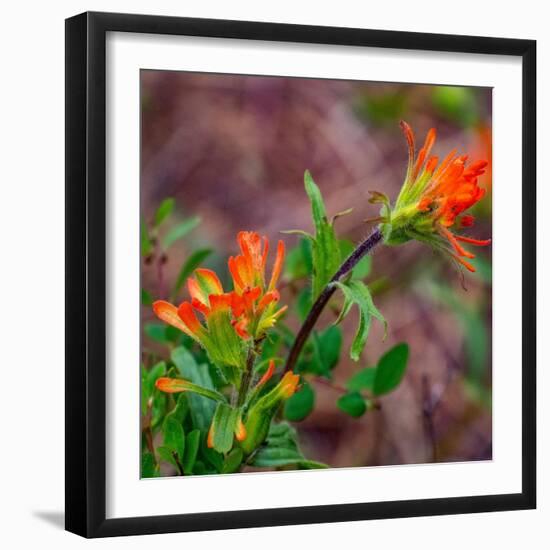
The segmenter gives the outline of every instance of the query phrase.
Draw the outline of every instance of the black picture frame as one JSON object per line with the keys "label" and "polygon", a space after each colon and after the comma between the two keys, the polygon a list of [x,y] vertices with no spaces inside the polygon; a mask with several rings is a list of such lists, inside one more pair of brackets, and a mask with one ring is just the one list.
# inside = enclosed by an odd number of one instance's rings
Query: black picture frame
{"label": "black picture frame", "polygon": [[[107,13],[84,13],[66,20],[66,530],[87,537],[97,537],[361,520],[526,509],[536,507],[536,296],[536,221],[535,217],[536,145],[536,41],[525,40],[280,24]],[[106,411],[106,159],[105,146],[106,130],[105,109],[106,75],[105,55],[106,33],[110,31],[341,45],[346,45],[515,56],[521,58],[523,74],[522,168],[523,240],[522,251],[523,297],[522,402],[522,489],[520,493],[465,497],[253,510],[106,519]]]}

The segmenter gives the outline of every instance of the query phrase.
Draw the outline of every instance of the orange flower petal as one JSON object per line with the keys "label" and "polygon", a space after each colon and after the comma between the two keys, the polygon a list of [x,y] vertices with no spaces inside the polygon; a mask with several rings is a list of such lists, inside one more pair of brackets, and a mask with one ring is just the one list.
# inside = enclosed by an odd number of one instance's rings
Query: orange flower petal
{"label": "orange flower petal", "polygon": [[275,363],[273,359],[272,358],[269,362],[268,368],[258,382],[257,387],[259,387],[266,383],[273,376],[275,369]]}
{"label": "orange flower petal", "polygon": [[177,313],[179,317],[185,324],[188,328],[192,336],[196,336],[202,331],[202,326],[195,314],[191,303],[187,302],[183,302],[178,308]]}
{"label": "orange flower petal", "polygon": [[239,418],[237,424],[235,428],[235,436],[238,442],[239,441],[243,441],[246,439],[247,433],[246,429],[243,422],[241,418]]}
{"label": "orange flower petal", "polygon": [[187,280],[187,287],[190,295],[193,301],[196,301],[203,304],[203,305],[208,306],[208,301],[207,296],[196,280],[190,276]]}
{"label": "orange flower petal", "polygon": [[268,289],[272,291],[275,287],[279,278],[282,268],[284,260],[285,250],[284,242],[282,240],[278,240],[277,253],[275,261],[271,278]]}
{"label": "orange flower petal", "polygon": [[248,319],[242,319],[238,321],[232,321],[232,325],[237,333],[240,338],[245,339],[245,340],[250,338],[251,336],[247,330],[248,323]]}
{"label": "orange flower petal", "polygon": [[159,319],[189,335],[189,336],[193,336],[191,329],[187,325],[179,316],[177,307],[165,301],[160,300],[153,303],[153,311]]}
{"label": "orange flower petal", "polygon": [[237,261],[235,257],[230,257],[228,261],[228,265],[233,281],[235,289],[242,291],[246,286],[246,285],[242,279],[239,270]]}
{"label": "orange flower petal", "polygon": [[217,275],[214,271],[208,269],[200,268],[195,270],[195,275],[199,283],[204,290],[206,294],[223,294],[223,288],[221,283]]}
{"label": "orange flower petal", "polygon": [[164,377],[161,377],[156,380],[155,384],[156,388],[163,392],[168,393],[174,393],[183,392],[188,389],[188,384],[187,380]]}
{"label": "orange flower petal", "polygon": [[491,239],[481,240],[471,238],[463,236],[457,235],[455,236],[456,240],[471,244],[475,246],[486,246],[490,244],[491,243]]}
{"label": "orange flower petal", "polygon": [[211,308],[211,313],[223,311],[230,311],[232,307],[232,293],[224,293],[226,294],[214,295],[210,295],[209,300]]}

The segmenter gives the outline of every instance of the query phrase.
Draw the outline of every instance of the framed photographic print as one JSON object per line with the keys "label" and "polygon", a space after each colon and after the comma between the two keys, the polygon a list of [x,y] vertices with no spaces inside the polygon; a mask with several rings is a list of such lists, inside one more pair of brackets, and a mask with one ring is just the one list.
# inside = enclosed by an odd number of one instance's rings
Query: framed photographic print
{"label": "framed photographic print", "polygon": [[524,40],[86,12],[66,21],[66,305],[66,529],[90,538],[94,537],[535,508],[535,41]]}

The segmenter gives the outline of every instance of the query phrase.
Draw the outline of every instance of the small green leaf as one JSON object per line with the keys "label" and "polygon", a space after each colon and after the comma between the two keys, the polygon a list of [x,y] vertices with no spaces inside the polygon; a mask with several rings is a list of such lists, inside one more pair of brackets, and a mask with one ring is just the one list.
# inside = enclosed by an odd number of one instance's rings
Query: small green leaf
{"label": "small green leaf", "polygon": [[352,392],[346,394],[342,396],[337,400],[337,404],[338,408],[347,414],[355,418],[362,416],[366,412],[367,408],[366,402],[361,395],[357,392]]}
{"label": "small green leaf", "polygon": [[162,242],[164,250],[168,250],[175,242],[184,237],[194,229],[200,224],[201,220],[198,216],[187,219],[178,224],[168,231],[164,238]]}
{"label": "small green leaf", "polygon": [[234,434],[239,416],[239,409],[234,408],[225,403],[219,403],[216,409],[212,423],[211,432],[213,434],[212,438],[213,448],[218,452],[224,454],[228,452],[233,447]]}
{"label": "small green leaf", "polygon": [[352,280],[345,283],[333,283],[344,292],[345,300],[341,313],[337,321],[338,324],[349,312],[353,304],[357,305],[359,312],[359,323],[357,331],[350,350],[350,356],[354,361],[358,361],[363,350],[370,330],[371,322],[371,318],[374,317],[380,321],[385,326],[385,334],[387,331],[387,322],[373,302],[371,294],[368,288],[363,282],[356,280]]}
{"label": "small green leaf", "polygon": [[409,346],[405,343],[401,343],[393,347],[380,358],[376,370],[376,375],[372,392],[376,395],[382,395],[390,392],[396,388],[400,383],[405,373],[409,351]]}
{"label": "small green leaf", "polygon": [[238,471],[242,462],[244,454],[241,448],[236,447],[227,455],[224,461],[221,473],[234,473]]}
{"label": "small green leaf", "polygon": [[153,340],[157,342],[165,344],[168,340],[166,334],[166,326],[160,323],[145,323],[143,327],[146,335]]}
{"label": "small green leaf", "polygon": [[161,460],[169,464],[170,464],[176,468],[178,467],[177,462],[175,456],[175,452],[170,448],[166,446],[157,446],[157,452]]}
{"label": "small green leaf", "polygon": [[285,259],[285,278],[292,281],[308,277],[311,273],[311,245],[308,238],[302,238],[298,244],[287,252]]}
{"label": "small green leaf", "polygon": [[298,446],[296,438],[296,430],[284,421],[278,424],[273,423],[270,427],[268,435],[265,444],[260,447],[254,457],[252,464],[258,467],[268,467],[273,468],[289,466],[295,466],[300,469],[324,468],[328,466],[318,462],[305,459]]}
{"label": "small green leaf", "polygon": [[166,416],[166,418],[173,418],[182,425],[189,411],[189,405],[187,397],[183,392],[177,396],[176,405]]}
{"label": "small green leaf", "polygon": [[294,394],[285,402],[284,409],[284,417],[288,420],[296,422],[303,420],[310,414],[314,407],[315,397],[315,393],[309,384],[305,383],[299,391]]}
{"label": "small green leaf", "polygon": [[364,390],[373,391],[374,383],[377,371],[377,367],[367,367],[354,374],[351,378],[347,380],[346,384],[346,388],[350,391],[360,391]]}
{"label": "small green leaf", "polygon": [[186,437],[184,455],[182,463],[184,472],[186,474],[192,473],[195,465],[200,444],[200,431],[196,429],[188,433]]}
{"label": "small green leaf", "polygon": [[365,279],[370,273],[372,268],[372,256],[366,255],[359,261],[353,269],[352,274],[352,278],[359,280]]}
{"label": "small green leaf", "polygon": [[311,308],[312,304],[311,295],[311,291],[309,287],[305,287],[299,293],[295,303],[299,319],[303,322],[307,316]]}
{"label": "small green leaf", "polygon": [[329,371],[333,369],[337,364],[339,360],[343,340],[342,329],[338,326],[332,325],[320,333],[317,340],[319,355],[325,369]]}
{"label": "small green leaf", "polygon": [[193,252],[187,259],[182,266],[172,293],[172,299],[176,296],[187,279],[195,269],[199,267],[206,258],[212,253],[212,249],[205,248],[203,249],[199,249]]}
{"label": "small green leaf", "polygon": [[266,446],[268,447],[262,447],[255,456],[253,462],[254,466],[261,467],[278,467],[296,464],[305,459],[300,452],[287,448],[281,448]]}
{"label": "small green leaf", "polygon": [[340,264],[340,248],[333,227],[328,221],[322,196],[309,171],[306,171],[304,177],[305,189],[311,203],[312,211],[312,216],[315,228],[315,237],[312,241],[312,257],[313,263],[312,290],[313,299],[316,299],[337,271]]}
{"label": "small green leaf", "polygon": [[221,472],[223,467],[224,458],[222,454],[218,452],[214,449],[207,446],[206,440],[206,436],[201,437],[201,447],[200,445],[201,454],[206,460],[210,464],[214,467],[217,472]]}
{"label": "small green leaf", "polygon": [[297,466],[301,469],[305,470],[316,469],[325,469],[330,467],[326,464],[316,461],[305,459],[297,463]]}
{"label": "small green leaf", "polygon": [[153,366],[149,371],[143,369],[142,374],[141,397],[142,414],[146,414],[149,400],[152,398],[155,387],[156,379],[164,375],[166,371],[166,365],[164,361],[161,361]]}
{"label": "small green leaf", "polygon": [[163,423],[163,427],[164,446],[177,454],[180,458],[184,456],[185,442],[185,436],[183,428],[180,422],[172,416],[167,416]]}
{"label": "small green leaf", "polygon": [[[185,347],[179,347],[172,351],[171,358],[183,378],[203,387],[209,389],[214,390],[214,386],[207,365],[198,365],[193,356]],[[215,408],[215,402],[205,397],[195,394],[189,394],[188,397],[193,425],[204,433],[208,431],[211,423]]]}
{"label": "small green leaf", "polygon": [[203,461],[199,460],[198,459],[195,463],[192,473],[195,475],[204,475],[208,473],[209,473],[207,467]]}
{"label": "small green leaf", "polygon": [[175,200],[172,198],[165,198],[161,203],[157,209],[155,213],[154,219],[154,223],[155,227],[157,227],[170,216],[174,209],[175,204]]}
{"label": "small green leaf", "polygon": [[141,292],[141,301],[142,305],[147,306],[151,306],[153,302],[153,299],[151,293],[144,289],[142,289]]}
{"label": "small green leaf", "polygon": [[159,474],[158,471],[154,456],[149,452],[143,452],[141,458],[141,478],[147,478],[158,477]]}

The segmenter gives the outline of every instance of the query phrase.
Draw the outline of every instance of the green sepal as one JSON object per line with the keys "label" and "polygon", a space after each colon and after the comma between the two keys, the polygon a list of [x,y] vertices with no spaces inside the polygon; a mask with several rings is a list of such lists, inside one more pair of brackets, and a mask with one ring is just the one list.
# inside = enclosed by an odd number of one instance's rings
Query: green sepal
{"label": "green sepal", "polygon": [[209,440],[213,449],[220,453],[224,454],[230,451],[233,445],[234,435],[240,414],[240,410],[225,403],[219,403],[215,412],[209,434]]}

